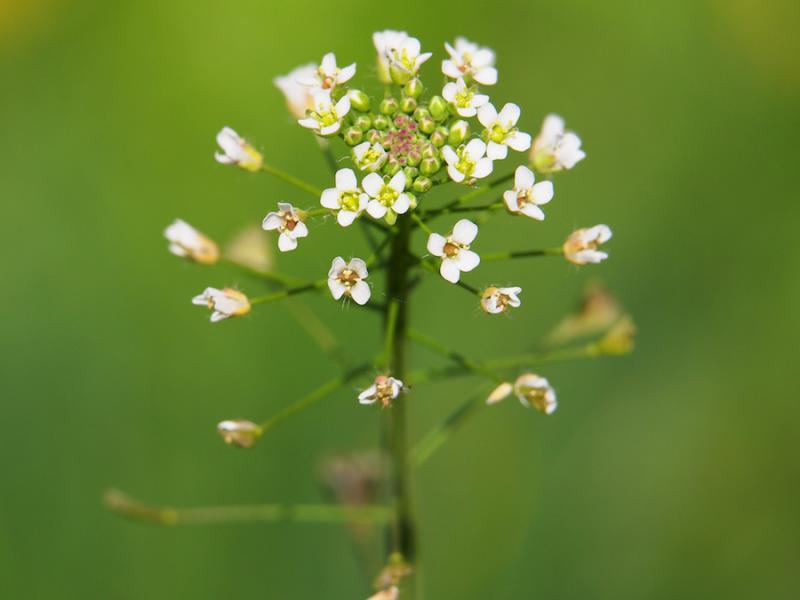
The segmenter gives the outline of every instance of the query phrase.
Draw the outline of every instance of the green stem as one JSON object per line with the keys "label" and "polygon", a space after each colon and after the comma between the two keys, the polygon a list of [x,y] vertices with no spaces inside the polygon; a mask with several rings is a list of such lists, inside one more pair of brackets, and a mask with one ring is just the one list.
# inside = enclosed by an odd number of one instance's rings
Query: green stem
{"label": "green stem", "polygon": [[275,271],[258,269],[224,256],[220,258],[220,263],[234,267],[251,276],[262,279],[285,286],[300,285],[308,283],[309,281],[286,275]]}
{"label": "green stem", "polygon": [[483,395],[479,395],[465,401],[441,422],[421,438],[414,447],[412,451],[412,459],[415,467],[419,467],[429,459],[439,448],[445,444],[464,422],[485,404]]}
{"label": "green stem", "polygon": [[432,229],[422,220],[422,218],[414,212],[412,212],[411,215],[412,218],[423,231],[429,235],[433,233]]}
{"label": "green stem", "polygon": [[453,213],[464,213],[488,211],[492,211],[505,208],[505,204],[502,202],[495,203],[477,206],[471,206],[467,207],[461,206],[445,207],[438,209],[434,209],[427,211],[423,211],[421,214],[421,218],[427,221],[428,220],[440,216]]}
{"label": "green stem", "polygon": [[449,209],[474,199],[480,196],[506,182],[514,178],[514,171],[498,178],[486,185],[477,188],[456,198],[449,203],[437,210],[442,210]]}
{"label": "green stem", "polygon": [[269,294],[249,299],[251,305],[261,304],[283,299],[302,293],[323,288],[327,284],[327,279],[321,279],[314,282],[309,283],[296,287],[283,289]]}
{"label": "green stem", "polygon": [[555,247],[553,248],[528,250],[522,251],[510,251],[485,254],[481,255],[481,262],[490,262],[513,259],[522,258],[548,256],[563,256],[563,249],[560,247]]}
{"label": "green stem", "polygon": [[322,190],[276,167],[265,163],[261,166],[263,171],[284,181],[295,187],[319,198],[321,195]]}
{"label": "green stem", "polygon": [[[427,271],[434,274],[439,275],[439,270],[435,264],[430,260],[425,259],[412,255],[413,259],[418,266]],[[460,279],[455,285],[460,288],[463,289],[474,296],[481,296],[481,291]]]}
{"label": "green stem", "polygon": [[504,379],[484,364],[469,358],[446,346],[437,340],[418,330],[412,328],[408,328],[407,333],[408,338],[453,361],[462,367],[472,372],[483,376],[496,383],[501,383]]}

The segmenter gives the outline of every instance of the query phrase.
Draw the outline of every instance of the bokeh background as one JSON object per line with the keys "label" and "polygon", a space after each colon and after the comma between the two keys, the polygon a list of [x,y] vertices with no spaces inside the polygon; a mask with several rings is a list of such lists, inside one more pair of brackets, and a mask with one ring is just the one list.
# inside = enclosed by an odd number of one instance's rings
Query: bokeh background
{"label": "bokeh background", "polygon": [[[207,285],[237,284],[256,294],[261,285],[226,269],[204,270],[167,255],[161,230],[178,215],[221,241],[262,218],[278,200],[309,201],[280,182],[214,164],[214,134],[226,123],[257,142],[271,162],[323,186],[331,179],[313,139],[290,120],[271,78],[334,49],[342,62],[358,61],[362,82],[373,67],[372,30],[406,28],[437,54],[424,71],[436,83],[443,42],[462,34],[496,49],[501,76],[492,96],[522,105],[524,130],[535,131],[545,113],[558,110],[582,137],[589,159],[561,178],[544,224],[495,219],[480,232],[480,250],[557,244],[573,227],[605,222],[613,227],[612,259],[598,267],[578,269],[554,260],[485,265],[478,279],[522,284],[525,307],[508,319],[485,319],[461,292],[433,278],[422,286],[412,314],[420,328],[478,357],[527,349],[575,304],[585,282],[599,278],[620,297],[639,325],[638,349],[630,357],[554,365],[540,369],[558,388],[561,407],[550,419],[509,402],[476,417],[417,474],[416,485],[427,598],[492,599],[795,598],[800,554],[798,439],[798,243],[797,135],[800,130],[800,5],[790,0],[495,2],[360,2],[320,5],[263,2],[3,0],[0,5],[0,165],[3,258],[0,471],[0,596],[7,598],[363,598],[368,593],[346,538],[338,526],[253,524],[171,529],[126,522],[102,510],[101,492],[111,484],[152,502],[186,505],[320,500],[317,466],[325,455],[373,447],[378,413],[357,407],[348,388],[282,426],[249,452],[225,447],[214,433],[215,422],[235,415],[263,419],[336,372],[278,303],[258,307],[250,317],[213,326],[188,299]],[[322,224],[293,255],[278,257],[281,270],[307,276],[323,274],[332,255],[364,252],[358,232]],[[379,337],[374,315],[319,298],[308,302],[357,356],[371,354]],[[472,380],[416,390],[410,432],[417,438],[475,388]],[[415,350],[415,365],[435,364],[437,357]]]}

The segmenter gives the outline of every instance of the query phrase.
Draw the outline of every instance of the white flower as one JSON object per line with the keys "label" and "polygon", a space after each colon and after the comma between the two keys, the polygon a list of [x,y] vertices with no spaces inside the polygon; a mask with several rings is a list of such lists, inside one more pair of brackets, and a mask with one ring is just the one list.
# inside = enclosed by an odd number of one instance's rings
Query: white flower
{"label": "white flower", "polygon": [[215,153],[215,158],[219,163],[226,164],[234,164],[243,169],[251,172],[260,171],[263,161],[261,154],[229,127],[224,127],[218,134],[216,139],[223,152],[219,152]]}
{"label": "white flower", "polygon": [[222,437],[226,444],[233,445],[244,448],[249,448],[253,446],[263,432],[262,428],[251,421],[239,419],[221,421],[217,426],[218,434]]}
{"label": "white flower", "polygon": [[219,258],[219,249],[216,243],[182,220],[177,219],[165,229],[164,235],[169,242],[169,250],[172,254],[192,260],[200,264],[209,265],[215,264]]}
{"label": "white flower", "polygon": [[352,258],[348,264],[340,257],[336,257],[332,262],[328,275],[328,285],[334,299],[338,300],[344,295],[350,296],[358,305],[364,305],[369,300],[371,293],[369,285],[364,281],[368,276],[366,264],[361,258]]}
{"label": "white flower", "polygon": [[472,270],[480,264],[480,256],[473,251],[469,250],[469,246],[474,240],[478,232],[478,226],[466,219],[461,219],[455,225],[451,234],[446,237],[436,233],[430,233],[427,243],[427,250],[433,255],[442,258],[440,273],[444,279],[452,283],[458,283],[461,271],[467,272]]}
{"label": "white flower", "polygon": [[402,45],[409,36],[405,31],[386,30],[373,33],[373,42],[377,51],[378,71],[378,76],[381,82],[385,84],[392,83],[389,71],[389,54],[402,46]]}
{"label": "white flower", "polygon": [[443,146],[442,154],[447,164],[448,174],[454,182],[461,182],[468,178],[482,178],[488,176],[493,170],[492,160],[484,156],[486,149],[486,145],[481,139],[472,139],[466,146],[462,145],[456,150],[449,146]]}
{"label": "white flower", "polygon": [[314,88],[319,88],[325,90],[330,90],[349,81],[356,74],[356,64],[354,63],[340,69],[337,66],[336,58],[334,53],[328,53],[323,56],[320,66],[310,76],[306,75],[298,79],[298,83]]}
{"label": "white flower", "polygon": [[345,168],[337,171],[335,175],[335,187],[326,189],[322,193],[320,200],[321,206],[337,211],[337,222],[344,227],[348,226],[367,208],[368,197],[358,186],[356,177],[352,169]]}
{"label": "white flower", "polygon": [[552,182],[546,181],[535,183],[535,174],[528,168],[520,164],[515,171],[514,189],[503,192],[503,197],[507,208],[510,212],[522,214],[531,218],[544,221],[545,215],[539,206],[550,202],[554,194]]}
{"label": "white flower", "polygon": [[314,109],[313,96],[313,90],[300,82],[314,77],[318,70],[318,66],[313,63],[309,63],[296,68],[287,75],[276,77],[273,81],[276,86],[280,89],[284,96],[290,113],[296,118],[299,119],[306,116],[306,111]]}
{"label": "white flower", "polygon": [[359,144],[353,148],[353,159],[355,163],[361,171],[376,171],[380,169],[387,160],[388,155],[382,145],[377,142],[371,145],[367,140]]}
{"label": "white flower", "polygon": [[520,152],[527,151],[531,145],[531,136],[518,130],[515,126],[520,116],[520,107],[512,102],[504,105],[499,114],[490,102],[480,107],[478,111],[478,118],[482,125],[486,128],[485,135],[488,140],[487,156],[493,160],[506,159],[508,147]]}
{"label": "white flower", "polygon": [[450,82],[445,85],[442,91],[442,95],[444,99],[453,104],[458,114],[463,117],[472,117],[476,115],[479,108],[487,104],[489,100],[489,96],[476,93],[476,89],[472,86],[468,86],[463,78],[459,77],[455,82]]}
{"label": "white flower", "polygon": [[230,288],[218,289],[209,287],[205,289],[203,293],[197,296],[192,299],[192,304],[197,305],[206,306],[213,311],[210,318],[211,322],[216,322],[231,317],[244,315],[250,312],[250,303],[246,295],[235,289]]}
{"label": "white flower", "polygon": [[366,405],[378,402],[384,407],[389,406],[392,400],[398,397],[404,386],[403,382],[393,377],[383,375],[379,375],[375,379],[373,384],[359,394],[358,399],[360,403]]}
{"label": "white flower", "polygon": [[575,133],[565,131],[565,122],[559,115],[551,114],[545,118],[541,131],[534,141],[530,157],[532,162],[537,170],[543,172],[551,172],[572,168],[587,155],[581,150],[581,140]]}
{"label": "white flower", "polygon": [[514,384],[514,392],[518,397],[521,403],[527,407],[533,407],[543,413],[548,415],[554,413],[557,407],[557,401],[555,391],[549,383],[547,379],[535,374],[530,373],[519,376]]}
{"label": "white flower", "polygon": [[572,232],[563,245],[564,256],[571,262],[578,265],[601,262],[607,258],[608,253],[598,250],[598,246],[609,240],[612,236],[612,232],[608,226],[602,224],[587,228],[582,228]]}
{"label": "white flower", "polygon": [[370,173],[362,180],[362,185],[366,193],[371,197],[366,210],[374,219],[380,219],[388,215],[387,219],[391,219],[395,214],[403,214],[410,209],[410,198],[404,191],[406,183],[406,177],[404,171],[398,171],[387,184],[382,176],[376,173]]}
{"label": "white flower", "polygon": [[278,247],[281,252],[285,252],[296,249],[298,243],[296,239],[308,236],[308,229],[304,222],[300,219],[300,211],[289,203],[278,203],[278,211],[269,213],[264,219],[262,223],[262,228],[267,231],[276,230],[279,232]]}
{"label": "white flower", "polygon": [[445,47],[451,59],[442,61],[442,72],[447,76],[454,79],[462,77],[470,78],[483,85],[494,85],[497,81],[498,74],[494,67],[495,59],[494,52],[488,48],[482,48],[460,36],[455,42],[455,47],[445,42]]}
{"label": "white flower", "polygon": [[298,123],[302,126],[314,130],[318,135],[325,136],[333,135],[339,131],[341,127],[343,118],[346,116],[350,109],[350,98],[345,94],[334,106],[330,93],[323,90],[316,90],[313,96],[313,107],[307,118],[299,119]]}
{"label": "white flower", "polygon": [[520,287],[488,287],[483,292],[480,303],[483,310],[489,314],[500,314],[509,310],[509,308],[515,308],[520,307],[521,303],[519,296],[522,290]]}
{"label": "white flower", "polygon": [[385,58],[388,64],[388,70],[392,81],[397,84],[404,84],[417,75],[422,64],[431,57],[433,53],[421,53],[421,45],[418,39],[411,37],[399,35],[390,35],[388,39],[384,38]]}

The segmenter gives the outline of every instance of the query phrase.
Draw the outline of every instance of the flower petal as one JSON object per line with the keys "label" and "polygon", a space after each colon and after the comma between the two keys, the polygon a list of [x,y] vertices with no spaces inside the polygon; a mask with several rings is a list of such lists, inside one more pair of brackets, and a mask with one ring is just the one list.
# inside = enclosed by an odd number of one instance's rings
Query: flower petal
{"label": "flower petal", "polygon": [[401,170],[396,173],[391,179],[388,185],[397,192],[401,192],[405,189],[406,181],[406,177],[405,172]]}
{"label": "flower petal", "polygon": [[458,161],[458,156],[454,149],[451,146],[447,145],[442,148],[442,155],[448,165],[456,164]]}
{"label": "flower petal", "polygon": [[554,193],[553,185],[551,181],[542,181],[533,186],[532,196],[535,203],[539,205],[543,205],[546,204],[552,200]]}
{"label": "flower petal", "polygon": [[527,133],[516,131],[505,137],[505,143],[514,150],[521,152],[528,150],[531,145],[531,136]]}
{"label": "flower petal", "polygon": [[410,200],[407,194],[403,193],[396,199],[392,206],[393,211],[398,214],[403,214],[407,212],[410,207]]}
{"label": "flower petal", "polygon": [[456,261],[448,258],[444,258],[440,267],[440,275],[446,280],[452,283],[457,283],[460,278],[460,270]]}
{"label": "flower petal", "polygon": [[264,219],[262,223],[262,228],[267,231],[272,230],[278,229],[284,223],[284,219],[276,212],[270,212]]}
{"label": "flower petal", "polygon": [[335,177],[335,186],[337,191],[342,192],[351,191],[357,189],[358,185],[354,170],[347,168],[337,170]]}
{"label": "flower petal", "polygon": [[478,254],[470,250],[461,249],[455,258],[460,270],[466,272],[473,270],[480,264],[480,258]]}
{"label": "flower petal", "polygon": [[468,245],[472,243],[476,237],[478,232],[478,226],[474,223],[467,219],[460,219],[455,225],[453,229],[452,239],[458,243],[464,245]]}
{"label": "flower petal", "polygon": [[502,160],[506,158],[508,153],[508,149],[504,144],[500,144],[493,141],[489,141],[487,148],[487,157],[492,160]]}
{"label": "flower petal", "polygon": [[324,207],[330,209],[336,209],[340,208],[340,195],[338,191],[334,188],[329,188],[322,191],[320,199],[320,204]]}
{"label": "flower petal", "polygon": [[477,178],[482,178],[487,176],[492,173],[493,169],[493,163],[492,159],[487,157],[479,159],[476,164],[473,172],[473,176]]}
{"label": "flower petal", "polygon": [[378,173],[369,173],[362,181],[362,186],[365,192],[370,196],[374,198],[378,196],[383,185],[383,179]]}
{"label": "flower petal", "polygon": [[444,255],[444,247],[447,241],[445,237],[437,233],[431,233],[428,238],[427,243],[427,249],[429,253],[435,256],[440,257]]}
{"label": "flower petal", "polygon": [[362,305],[366,304],[369,299],[371,294],[371,290],[368,284],[363,281],[358,281],[351,287],[350,295],[357,304]]}
{"label": "flower petal", "polygon": [[533,186],[535,179],[533,171],[524,165],[519,165],[515,171],[515,189],[518,191],[527,190]]}
{"label": "flower petal", "polygon": [[387,207],[377,200],[374,199],[369,201],[366,209],[369,215],[376,219],[381,219],[386,215],[387,211]]}
{"label": "flower petal", "polygon": [[487,128],[491,128],[497,120],[498,116],[497,110],[495,108],[490,102],[480,107],[478,111],[478,119],[483,126]]}
{"label": "flower petal", "polygon": [[298,243],[296,239],[284,232],[280,234],[278,241],[278,247],[281,252],[285,252],[290,251],[296,249]]}
{"label": "flower petal", "polygon": [[506,103],[501,110],[498,117],[502,125],[507,129],[513,127],[519,119],[521,113],[519,106],[514,103]]}
{"label": "flower petal", "polygon": [[346,290],[345,286],[342,282],[334,278],[328,279],[328,286],[331,292],[334,299],[339,300],[344,294]]}
{"label": "flower petal", "polygon": [[481,140],[476,138],[471,140],[466,146],[465,151],[471,160],[477,161],[484,156],[486,149],[486,144]]}
{"label": "flower petal", "polygon": [[340,210],[337,215],[337,221],[341,227],[346,227],[352,224],[358,215],[354,212],[349,210]]}

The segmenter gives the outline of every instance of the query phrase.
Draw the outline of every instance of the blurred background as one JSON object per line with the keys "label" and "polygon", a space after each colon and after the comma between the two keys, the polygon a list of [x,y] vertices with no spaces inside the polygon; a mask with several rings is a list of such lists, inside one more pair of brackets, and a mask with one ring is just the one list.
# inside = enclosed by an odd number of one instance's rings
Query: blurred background
{"label": "blurred background", "polygon": [[[497,2],[360,2],[321,6],[259,2],[3,0],[0,4],[0,162],[3,258],[0,473],[0,596],[26,598],[366,598],[368,590],[343,530],[335,525],[264,524],[169,528],[127,522],[104,511],[100,495],[112,484],[149,502],[179,505],[321,501],[317,473],[324,456],[374,447],[379,414],[354,403],[355,384],[271,432],[251,452],[225,447],[213,430],[219,420],[232,417],[265,418],[337,372],[277,303],[257,307],[249,317],[210,326],[207,312],[188,303],[203,287],[237,284],[247,293],[261,294],[262,285],[225,268],[203,269],[168,255],[161,231],[178,216],[220,241],[261,220],[279,199],[304,204],[309,199],[267,175],[252,175],[213,163],[215,133],[228,124],[262,148],[268,161],[324,187],[331,180],[313,137],[293,123],[271,79],[334,49],[342,64],[358,61],[360,83],[374,68],[371,32],[388,27],[408,30],[435,54],[422,73],[438,85],[443,42],[460,34],[496,49],[501,77],[492,98],[521,104],[523,130],[536,131],[544,114],[557,110],[582,137],[589,158],[558,180],[544,224],[496,219],[482,229],[476,247],[484,251],[558,244],[572,228],[604,222],[614,229],[609,262],[580,270],[556,259],[484,265],[471,280],[522,285],[524,309],[505,319],[486,318],[458,289],[427,279],[411,311],[418,327],[469,354],[484,357],[528,349],[574,306],[587,282],[601,279],[635,317],[639,330],[636,352],[628,357],[552,365],[539,369],[559,390],[560,410],[548,419],[511,401],[480,413],[417,473],[416,490],[427,598],[448,599],[795,598],[800,554],[797,349],[800,254],[798,248],[797,134],[800,130],[800,4],[789,0]],[[280,270],[309,278],[325,273],[332,255],[364,252],[361,236],[323,223],[295,254],[277,257]],[[376,316],[319,297],[307,302],[357,356],[370,356],[379,340]],[[416,439],[474,390],[473,380],[417,388],[411,406],[411,435]],[[432,354],[414,350],[414,366],[440,363]]]}

